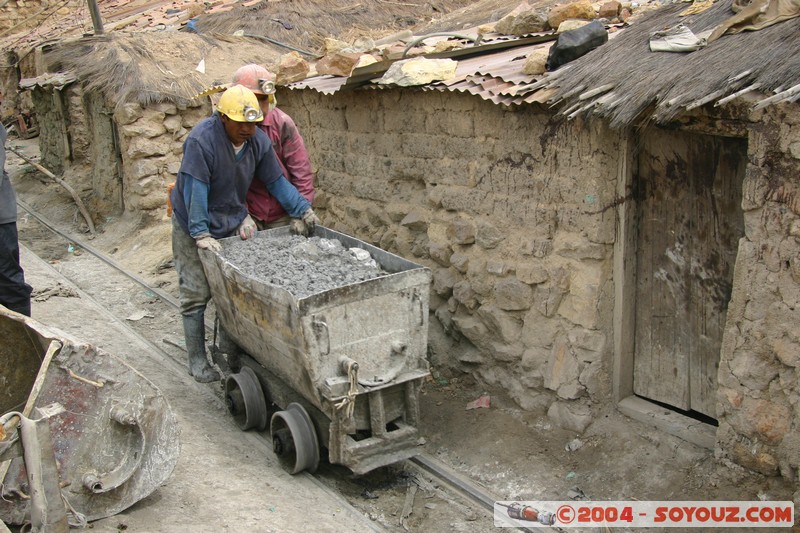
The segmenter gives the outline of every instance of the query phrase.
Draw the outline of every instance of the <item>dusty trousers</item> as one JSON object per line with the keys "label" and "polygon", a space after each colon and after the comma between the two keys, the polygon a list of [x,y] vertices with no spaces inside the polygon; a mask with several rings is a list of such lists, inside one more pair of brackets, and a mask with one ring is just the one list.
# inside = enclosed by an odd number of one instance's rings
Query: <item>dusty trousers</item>
{"label": "dusty trousers", "polygon": [[32,287],[25,282],[23,270],[20,266],[18,236],[16,222],[0,224],[0,304],[11,310],[27,316],[31,316],[31,297]]}

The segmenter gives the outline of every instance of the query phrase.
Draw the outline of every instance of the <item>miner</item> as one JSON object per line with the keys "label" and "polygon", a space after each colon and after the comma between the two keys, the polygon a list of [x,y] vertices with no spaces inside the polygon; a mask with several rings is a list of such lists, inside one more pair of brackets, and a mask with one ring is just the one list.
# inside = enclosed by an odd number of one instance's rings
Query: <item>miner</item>
{"label": "miner", "polygon": [[198,249],[220,252],[221,246],[217,239],[238,235],[243,239],[253,238],[257,228],[246,207],[246,195],[253,180],[259,180],[291,218],[302,220],[302,228],[312,229],[319,221],[309,203],[285,177],[268,137],[257,125],[264,117],[254,92],[242,86],[234,86],[224,91],[218,103],[216,112],[193,128],[183,145],[183,157],[175,185],[170,195],[173,212],[172,248],[179,284],[180,302],[190,373],[199,382],[217,381],[220,377],[206,359],[204,313],[211,294],[200,259]]}
{"label": "miner", "polygon": [[[314,197],[313,174],[309,156],[303,139],[293,119],[286,113],[277,107],[275,81],[277,76],[258,64],[248,64],[238,69],[234,74],[231,85],[241,85],[249,89],[255,94],[265,118],[258,125],[269,137],[284,175],[303,197],[312,203]],[[308,228],[303,227],[303,220],[299,218],[291,219],[276,198],[271,194],[260,180],[253,180],[247,195],[247,210],[260,230],[293,224],[297,226],[294,232],[308,235]]]}

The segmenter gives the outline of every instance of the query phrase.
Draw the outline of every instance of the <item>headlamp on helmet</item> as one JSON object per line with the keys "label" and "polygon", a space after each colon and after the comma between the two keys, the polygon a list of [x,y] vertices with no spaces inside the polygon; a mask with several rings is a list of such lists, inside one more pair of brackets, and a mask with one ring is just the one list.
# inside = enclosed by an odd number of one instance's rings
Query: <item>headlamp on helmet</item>
{"label": "headlamp on helmet", "polygon": [[269,79],[259,79],[259,86],[262,92],[267,95],[275,93],[276,89],[274,81]]}
{"label": "headlamp on helmet", "polygon": [[260,120],[259,116],[263,115],[261,111],[262,110],[253,108],[249,106],[245,106],[243,115],[247,122],[255,122]]}
{"label": "headlamp on helmet", "polygon": [[237,122],[258,122],[263,120],[263,113],[260,108],[258,101],[254,93],[250,90],[242,86],[238,85],[225,90],[216,107],[220,113]]}

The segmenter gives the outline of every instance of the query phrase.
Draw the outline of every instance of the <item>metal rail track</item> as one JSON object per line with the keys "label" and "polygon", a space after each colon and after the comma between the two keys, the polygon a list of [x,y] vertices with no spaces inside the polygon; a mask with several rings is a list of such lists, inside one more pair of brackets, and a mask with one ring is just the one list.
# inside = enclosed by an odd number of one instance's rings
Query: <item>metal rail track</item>
{"label": "metal rail track", "polygon": [[[458,473],[448,466],[425,452],[404,461],[409,470],[416,471],[418,475],[426,476],[446,487],[461,498],[468,506],[493,514],[495,502],[502,499],[491,493],[485,488]],[[23,201],[17,199],[18,205],[26,212],[49,230],[87,252],[143,288],[153,293],[165,304],[176,310],[180,307],[178,300],[159,288],[151,286],[142,278],[131,272],[99,250],[91,246],[83,239],[62,229]],[[375,531],[384,531],[377,524],[367,518],[339,492],[324,482],[321,474],[312,474],[301,472],[305,476],[347,507],[365,518],[365,523]],[[154,352],[176,364],[185,364],[173,355],[145,337],[120,318],[104,305],[100,304],[108,313],[113,318],[127,330],[152,348]],[[244,434],[267,453],[272,453],[272,442],[265,434],[249,432]],[[561,528],[539,526],[535,529],[518,527],[517,531],[561,531]]]}

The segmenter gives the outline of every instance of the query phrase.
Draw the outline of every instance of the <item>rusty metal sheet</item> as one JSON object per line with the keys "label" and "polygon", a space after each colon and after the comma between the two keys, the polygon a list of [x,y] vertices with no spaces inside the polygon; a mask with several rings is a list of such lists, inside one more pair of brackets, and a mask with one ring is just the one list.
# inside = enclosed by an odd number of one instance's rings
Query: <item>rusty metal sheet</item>
{"label": "rusty metal sheet", "polygon": [[[157,387],[122,360],[91,345],[82,343],[62,332],[50,328],[32,319],[0,308],[0,330],[3,334],[0,350],[0,382],[18,391],[12,395],[3,395],[1,408],[28,416],[35,410],[56,403],[64,406],[64,412],[50,419],[50,429],[61,482],[67,486],[61,492],[72,507],[91,521],[119,513],[150,494],[169,478],[178,460],[180,444],[177,421],[166,399]],[[0,520],[10,524],[21,524],[30,519],[29,489],[23,459],[17,458],[0,464],[0,477],[3,481],[0,502]],[[26,369],[21,375],[16,369],[17,363]]]}

